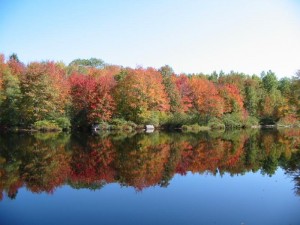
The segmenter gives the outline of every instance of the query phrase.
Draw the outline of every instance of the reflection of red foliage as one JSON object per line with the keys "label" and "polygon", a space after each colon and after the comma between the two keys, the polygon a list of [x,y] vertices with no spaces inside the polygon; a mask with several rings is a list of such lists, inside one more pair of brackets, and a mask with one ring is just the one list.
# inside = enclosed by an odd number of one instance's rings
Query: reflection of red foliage
{"label": "reflection of red foliage", "polygon": [[[279,158],[283,155],[288,158],[300,144],[300,130],[289,129],[285,131],[281,131],[277,133],[265,133],[258,139],[262,146],[264,151],[259,152],[251,161],[245,163],[247,151],[243,151],[248,146],[250,139],[245,134],[241,134],[233,140],[217,138],[208,139],[190,140],[185,138],[171,141],[166,137],[162,136],[158,136],[152,139],[145,136],[127,146],[125,142],[124,149],[117,150],[111,139],[98,139],[92,138],[88,140],[84,148],[79,145],[72,146],[73,152],[65,152],[62,145],[53,150],[38,143],[39,148],[28,149],[28,156],[22,161],[23,165],[15,171],[15,179],[7,179],[5,168],[1,170],[0,197],[0,201],[3,197],[3,191],[7,192],[9,196],[13,198],[16,194],[18,189],[24,184],[33,192],[44,192],[52,193],[56,187],[65,183],[67,180],[76,183],[89,184],[118,182],[124,185],[133,187],[137,190],[141,190],[147,187],[163,184],[177,174],[185,175],[189,172],[196,173],[203,173],[208,172],[214,174],[227,172],[235,174],[254,169],[259,169],[264,158],[273,155]],[[278,145],[283,146],[278,149]]]}
{"label": "reflection of red foliage", "polygon": [[49,161],[42,162],[34,168],[27,170],[23,177],[27,187],[33,192],[37,193],[45,191],[49,193],[53,193],[54,189],[59,186],[63,184],[67,179],[69,175],[70,171],[68,157],[65,153],[58,153],[53,155]]}
{"label": "reflection of red foliage", "polygon": [[148,142],[143,143],[141,142],[139,143],[140,149],[131,150],[126,157],[125,157],[120,161],[118,161],[119,175],[121,177],[124,179],[126,185],[135,187],[137,190],[141,190],[147,187],[153,186],[158,184],[162,179],[166,163],[168,162],[168,158],[170,153],[170,145],[162,143],[163,144],[153,145]]}
{"label": "reflection of red foliage", "polygon": [[71,164],[72,170],[70,175],[70,179],[75,182],[93,183],[93,182],[105,180],[108,183],[115,181],[116,172],[113,164],[115,159],[116,153],[110,141],[105,139],[104,141],[97,143],[89,144],[92,150],[88,152],[85,152],[80,149],[76,149],[73,155]]}
{"label": "reflection of red foliage", "polygon": [[190,161],[192,160],[193,148],[190,144],[189,142],[182,142],[181,144],[180,142],[181,155],[181,159],[178,163],[176,167],[175,172],[180,174],[185,176],[188,170],[189,164],[190,166]]}
{"label": "reflection of red foliage", "polygon": [[233,169],[238,166],[238,162],[239,163],[242,156],[243,156],[244,152],[243,145],[244,147],[245,140],[241,139],[239,143],[238,142],[236,146],[235,147],[231,141],[227,149],[227,153],[231,153],[230,154],[226,154],[226,157],[224,156],[222,161],[224,162],[219,166],[223,171],[223,169],[226,170],[231,171],[231,169]]}
{"label": "reflection of red foliage", "polygon": [[240,159],[244,152],[243,147],[245,140],[242,138],[238,146],[233,144],[231,141],[226,141],[218,139],[211,142],[201,141],[195,146],[192,149],[188,148],[182,151],[181,160],[178,164],[176,168],[176,173],[184,175],[189,171],[196,173],[198,172],[201,173],[208,171],[215,173],[219,168],[222,170],[230,170],[237,165]]}

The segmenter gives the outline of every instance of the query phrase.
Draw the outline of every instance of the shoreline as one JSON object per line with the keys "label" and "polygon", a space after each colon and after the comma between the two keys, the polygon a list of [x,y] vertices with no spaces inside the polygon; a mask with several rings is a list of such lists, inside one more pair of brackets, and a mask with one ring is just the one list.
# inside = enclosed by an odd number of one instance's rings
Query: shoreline
{"label": "shoreline", "polygon": [[[300,129],[300,126],[291,124],[292,125],[284,125],[277,124],[273,125],[256,125],[248,127],[243,127],[219,128],[211,128],[207,126],[199,126],[199,129],[194,130],[192,129],[184,129],[183,127],[184,125],[180,127],[170,128],[165,127],[161,126],[156,126],[155,128],[147,130],[145,127],[143,128],[140,126],[134,129],[91,129],[87,128],[75,129],[64,130],[48,129],[50,130],[44,129],[42,130],[30,128],[20,128],[16,127],[12,128],[0,128],[0,134],[5,133],[58,133],[62,132],[69,133],[79,132],[86,133],[97,133],[101,132],[114,133],[131,133],[135,132],[140,133],[151,133],[155,131],[175,132],[194,133],[211,131],[230,130],[239,130],[258,129],[262,130],[263,129],[279,129],[283,128]],[[186,125],[189,127],[191,125]]]}

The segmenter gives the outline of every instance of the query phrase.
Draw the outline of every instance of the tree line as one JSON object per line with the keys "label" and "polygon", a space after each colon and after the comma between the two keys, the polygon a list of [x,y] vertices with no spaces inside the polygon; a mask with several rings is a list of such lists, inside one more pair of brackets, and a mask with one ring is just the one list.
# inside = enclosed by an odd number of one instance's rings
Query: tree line
{"label": "tree line", "polygon": [[19,59],[17,55],[13,53],[7,60],[4,55],[0,55],[0,120],[1,128],[11,128],[15,127],[30,128],[49,127],[55,129],[83,128],[96,124],[100,124],[102,128],[112,129],[116,128],[131,129],[143,124],[152,124],[156,126],[177,127],[194,124],[213,127],[242,127],[263,124],[280,124],[284,125],[299,124],[300,106],[300,70],[291,78],[278,79],[273,71],[262,72],[260,76],[241,73],[233,71],[227,74],[223,72],[207,74],[175,74],[172,68],[166,65],[158,69],[137,67],[133,69],[115,65],[106,64],[102,60],[94,58],[88,59],[77,59],[66,65],[61,62],[32,62],[25,66]]}

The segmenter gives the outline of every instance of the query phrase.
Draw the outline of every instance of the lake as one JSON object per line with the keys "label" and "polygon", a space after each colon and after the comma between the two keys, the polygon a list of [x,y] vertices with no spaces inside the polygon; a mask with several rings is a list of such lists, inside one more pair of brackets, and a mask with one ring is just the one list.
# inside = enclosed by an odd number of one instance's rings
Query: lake
{"label": "lake", "polygon": [[7,225],[110,224],[181,224],[260,225],[300,225],[300,130],[294,129],[276,130],[272,129],[260,130],[253,129],[221,132],[202,132],[198,134],[174,132],[134,133],[104,133],[93,134],[76,133],[72,134],[64,133],[6,134],[0,135],[0,224]]}

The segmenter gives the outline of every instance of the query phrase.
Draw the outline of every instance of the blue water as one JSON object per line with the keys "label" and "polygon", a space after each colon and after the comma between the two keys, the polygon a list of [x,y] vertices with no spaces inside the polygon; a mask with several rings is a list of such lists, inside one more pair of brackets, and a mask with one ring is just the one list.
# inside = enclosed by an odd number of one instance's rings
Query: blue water
{"label": "blue water", "polygon": [[0,217],[1,225],[21,225],[98,224],[127,224],[131,225],[156,224],[185,224],[190,225],[195,224],[213,225],[217,224],[222,225],[295,225],[300,224],[300,197],[294,194],[294,184],[280,167],[273,176],[262,175],[260,172],[231,176],[227,174],[214,176],[207,174],[193,174],[189,172],[186,176],[175,175],[167,188],[157,187],[151,187],[138,191],[131,187],[122,187],[117,183],[105,185],[102,189],[93,191],[88,189],[74,189],[67,185],[59,187],[51,194],[42,193],[38,194],[30,192],[24,188],[20,188],[17,196],[14,200],[4,197],[0,204]]}

